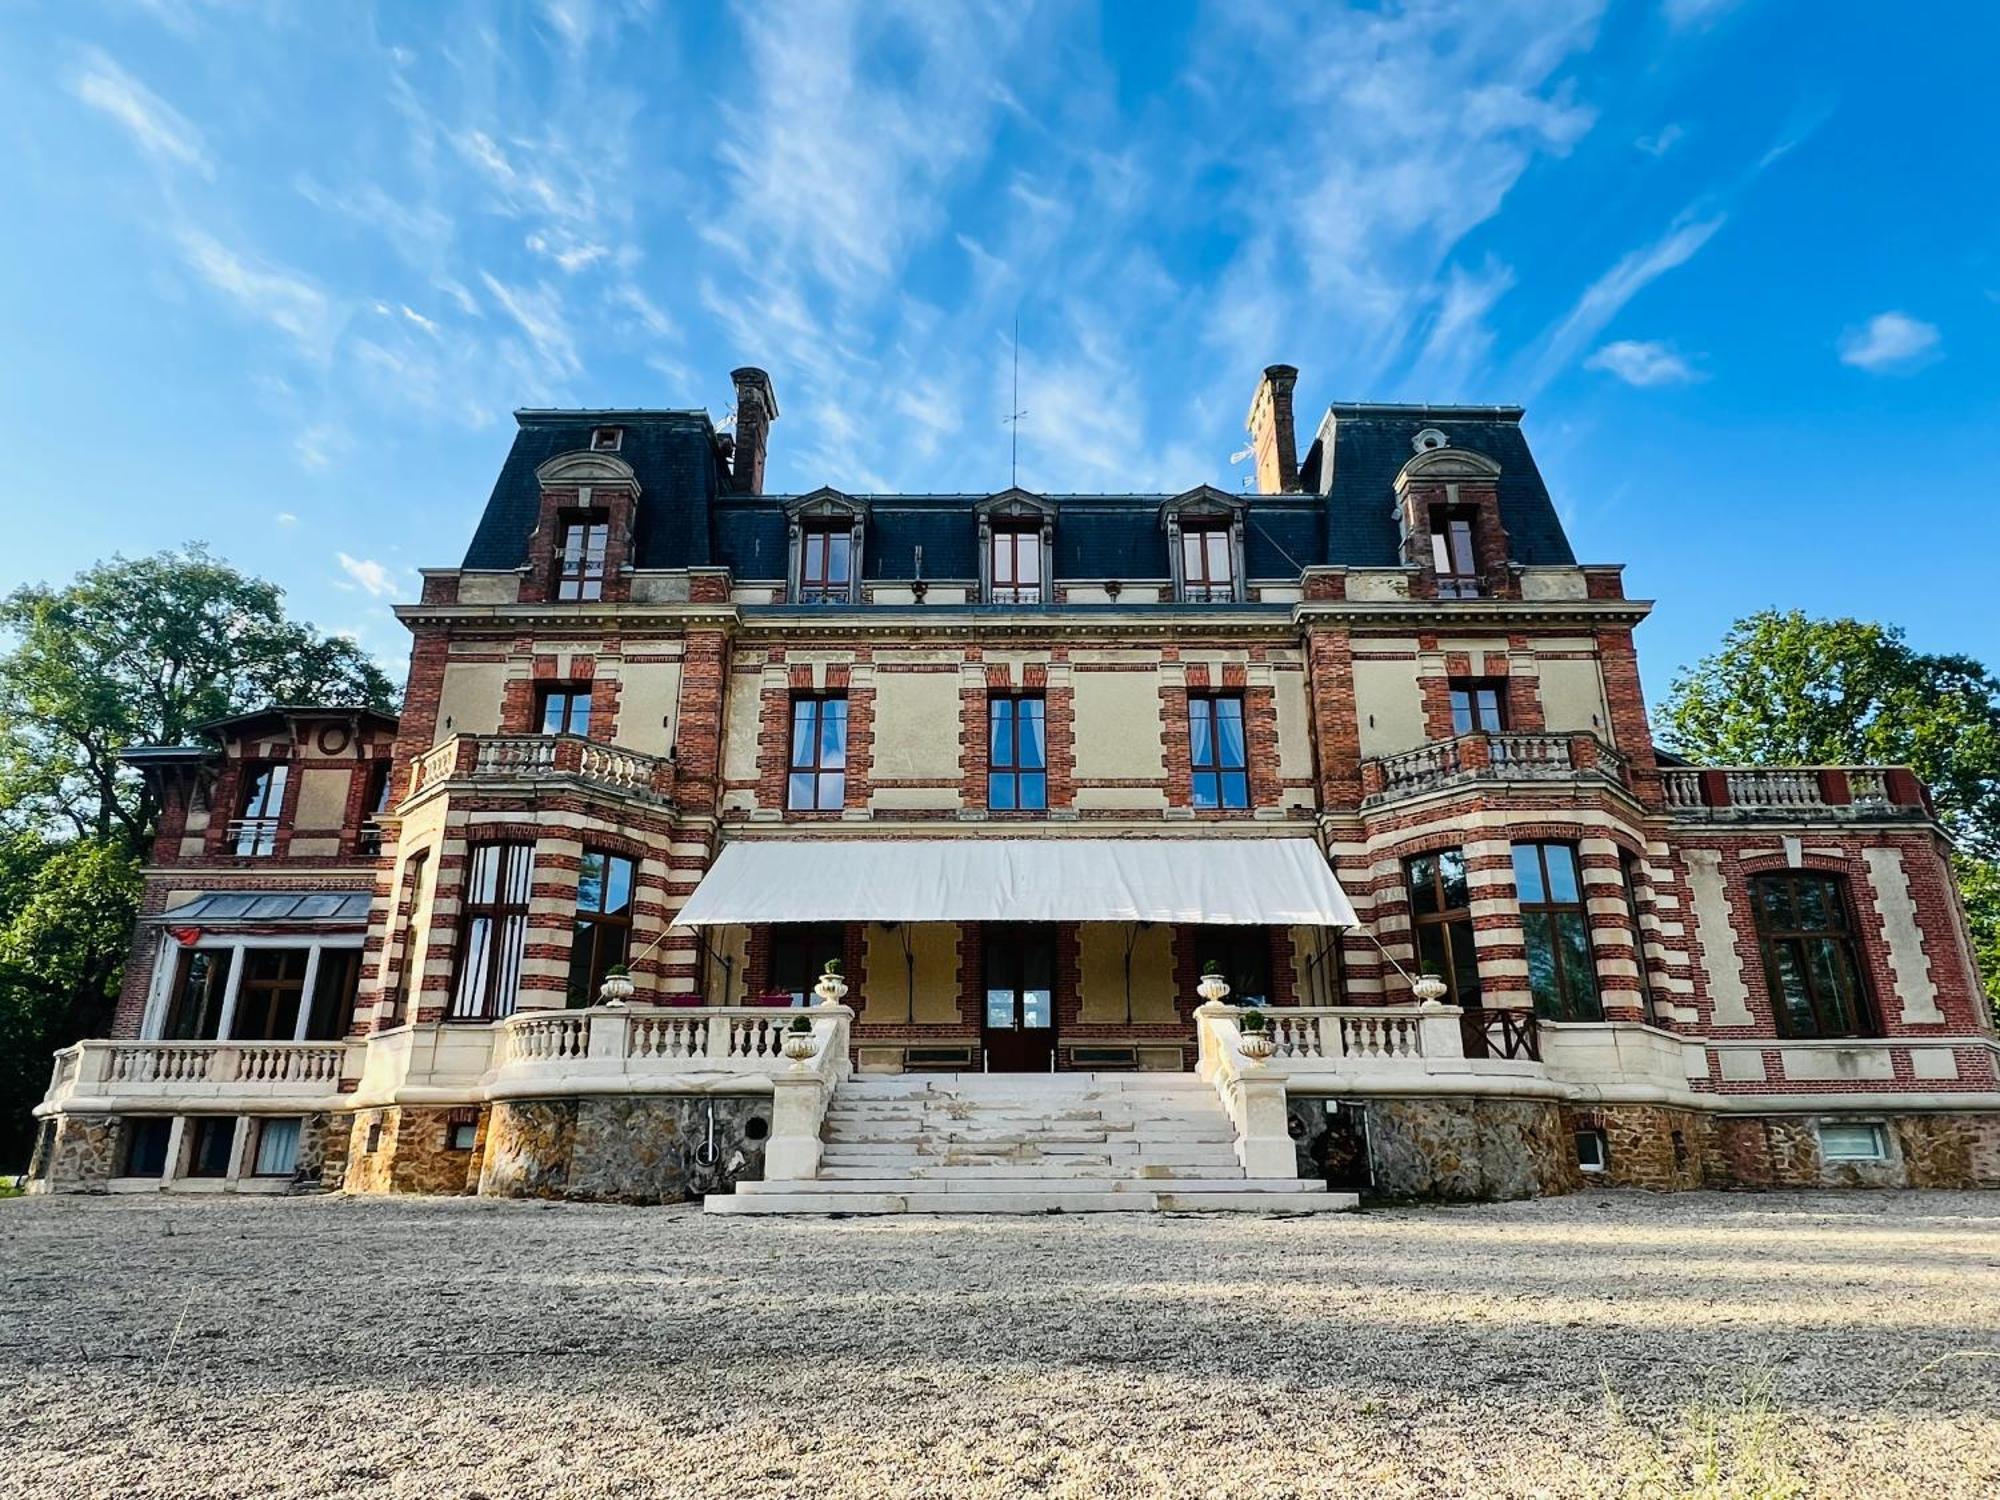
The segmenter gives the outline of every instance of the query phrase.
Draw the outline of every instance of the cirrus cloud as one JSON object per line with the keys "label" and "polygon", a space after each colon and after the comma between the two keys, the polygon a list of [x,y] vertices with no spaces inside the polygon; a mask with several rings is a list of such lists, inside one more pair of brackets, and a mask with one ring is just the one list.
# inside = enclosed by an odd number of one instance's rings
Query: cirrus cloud
{"label": "cirrus cloud", "polygon": [[1940,353],[1941,336],[1936,326],[1892,309],[1875,315],[1864,325],[1846,330],[1839,343],[1842,363],[1874,373],[1907,371],[1929,362]]}

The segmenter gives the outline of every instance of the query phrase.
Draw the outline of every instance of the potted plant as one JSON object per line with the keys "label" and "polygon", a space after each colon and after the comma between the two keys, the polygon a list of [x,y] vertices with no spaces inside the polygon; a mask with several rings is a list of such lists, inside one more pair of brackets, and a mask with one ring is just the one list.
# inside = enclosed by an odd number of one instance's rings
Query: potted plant
{"label": "potted plant", "polygon": [[1197,986],[1197,992],[1205,1002],[1218,1003],[1226,999],[1231,992],[1231,987],[1222,975],[1220,964],[1213,959],[1204,963],[1201,978]]}
{"label": "potted plant", "polygon": [[1276,1046],[1275,1039],[1271,1034],[1268,1017],[1259,1007],[1246,1007],[1238,1017],[1240,1038],[1239,1049],[1246,1058],[1256,1062],[1264,1061],[1273,1055]]}
{"label": "potted plant", "polygon": [[634,983],[628,966],[622,963],[609,966],[600,985],[599,1002],[608,1006],[622,1006],[629,1000],[634,992]]}
{"label": "potted plant", "polygon": [[1433,1008],[1442,1004],[1444,997],[1449,993],[1449,987],[1435,964],[1424,964],[1421,969],[1419,977],[1412,983],[1412,993],[1420,1004],[1427,1008]]}
{"label": "potted plant", "polygon": [[802,1068],[818,1049],[813,1032],[813,1022],[809,1016],[800,1014],[793,1017],[786,1028],[781,1043],[782,1053],[797,1066]]}
{"label": "potted plant", "polygon": [[822,975],[812,989],[823,1004],[831,1005],[838,1004],[848,994],[848,986],[841,977],[842,963],[838,958],[829,958],[823,965]]}

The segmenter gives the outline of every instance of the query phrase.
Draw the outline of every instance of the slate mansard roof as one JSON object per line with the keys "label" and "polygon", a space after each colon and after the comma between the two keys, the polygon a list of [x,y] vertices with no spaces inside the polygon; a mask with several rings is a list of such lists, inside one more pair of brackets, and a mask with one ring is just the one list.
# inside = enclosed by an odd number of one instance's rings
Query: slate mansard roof
{"label": "slate mansard roof", "polygon": [[[1301,493],[1240,495],[1247,505],[1246,570],[1252,578],[1294,577],[1305,566],[1398,567],[1394,482],[1425,428],[1441,431],[1452,446],[1481,454],[1500,465],[1499,504],[1516,563],[1570,566],[1575,558],[1520,424],[1522,408],[1335,404],[1301,466]],[[633,562],[641,569],[726,565],[740,579],[778,579],[787,571],[786,505],[800,496],[735,494],[706,412],[674,410],[517,411],[518,430],[463,562],[468,570],[507,570],[523,566],[539,509],[538,466],[561,454],[588,450],[595,428],[623,428],[619,458],[632,467],[640,486]],[[968,579],[978,577],[976,505],[990,496],[967,494],[846,495],[869,506],[863,569],[866,579],[911,578],[920,546],[926,579]],[[1174,496],[1165,494],[1042,495],[1056,506],[1054,572],[1060,578],[1157,578],[1169,572],[1159,508]]]}

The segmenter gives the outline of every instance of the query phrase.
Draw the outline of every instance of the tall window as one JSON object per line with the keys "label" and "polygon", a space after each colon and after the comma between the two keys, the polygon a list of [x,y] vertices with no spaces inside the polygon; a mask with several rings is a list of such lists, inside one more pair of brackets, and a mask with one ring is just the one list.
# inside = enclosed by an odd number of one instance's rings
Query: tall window
{"label": "tall window", "polygon": [[331,1041],[345,1036],[351,1024],[363,957],[361,949],[321,947],[314,979],[304,1040]]}
{"label": "tall window", "polygon": [[1196,953],[1198,965],[1204,973],[1209,963],[1215,963],[1232,990],[1230,1004],[1268,1004],[1271,999],[1271,939],[1269,929],[1261,926],[1236,926],[1204,925],[1197,930]]}
{"label": "tall window", "polygon": [[1656,1024],[1659,1020],[1657,1000],[1653,991],[1649,968],[1645,952],[1644,933],[1640,920],[1638,901],[1637,859],[1630,851],[1620,850],[1621,875],[1628,916],[1632,929],[1643,1017],[1648,1024]]}
{"label": "tall window", "polygon": [[1231,602],[1237,597],[1231,527],[1226,519],[1196,521],[1190,518],[1182,522],[1181,533],[1184,598],[1188,603]]}
{"label": "tall window", "polygon": [[609,529],[607,521],[587,516],[564,522],[558,531],[557,599],[565,601],[591,601],[602,599]]}
{"label": "tall window", "polygon": [[1531,989],[1538,1017],[1559,1021],[1597,1021],[1603,1018],[1575,852],[1568,844],[1519,843],[1512,846],[1514,872],[1523,925]]}
{"label": "tall window", "polygon": [[1047,804],[1045,737],[1045,706],[1042,698],[1027,696],[995,696],[989,700],[989,806],[996,810],[1046,810]]}
{"label": "tall window", "polygon": [[282,763],[268,763],[246,767],[243,794],[234,835],[234,853],[239,856],[267,856],[275,853],[288,776],[288,766]]}
{"label": "tall window", "polygon": [[1241,809],[1250,807],[1244,722],[1244,703],[1241,695],[1191,695],[1189,696],[1190,746],[1193,805],[1197,808]]}
{"label": "tall window", "polygon": [[1504,679],[1453,678],[1448,682],[1453,731],[1456,736],[1472,733],[1504,733],[1507,727],[1506,702],[1506,685]]}
{"label": "tall window", "polygon": [[391,1006],[390,1021],[399,1022],[406,1014],[407,1001],[417,988],[418,978],[416,972],[420,934],[419,917],[424,890],[424,879],[429,860],[429,849],[422,849],[412,854],[405,866],[402,923],[398,943],[398,966]]}
{"label": "tall window", "polygon": [[573,925],[567,999],[571,1007],[594,1005],[606,973],[614,965],[626,963],[631,930],[634,864],[624,857],[586,850],[581,860]]}
{"label": "tall window", "polygon": [[1782,1035],[1801,1038],[1873,1035],[1879,1030],[1861,971],[1844,881],[1836,876],[1803,870],[1756,876],[1751,882],[1758,934],[1777,1027]]}
{"label": "tall window", "polygon": [[357,851],[364,856],[380,855],[382,845],[382,831],[379,819],[390,810],[393,764],[390,757],[378,757],[371,763],[366,773],[368,779],[364,788],[361,826],[357,831]]}
{"label": "tall window", "polygon": [[1449,849],[1416,856],[1405,861],[1405,876],[1420,970],[1436,974],[1447,983],[1449,1003],[1473,1008],[1481,1004],[1481,987],[1477,963],[1465,859],[1461,850]]}
{"label": "tall window", "polygon": [[590,727],[592,690],[589,684],[545,688],[541,691],[539,702],[540,733],[547,735],[566,734],[587,737]]}
{"label": "tall window", "polygon": [[847,700],[841,696],[798,696],[792,701],[792,724],[787,804],[791,810],[838,810],[844,806],[847,739]]}
{"label": "tall window", "polygon": [[221,1011],[231,959],[230,952],[184,948],[179,953],[175,976],[161,1035],[163,1040],[186,1041],[217,1039]]}
{"label": "tall window", "polygon": [[458,960],[458,975],[451,1010],[452,1019],[492,1020],[512,1014],[515,1009],[531,888],[533,849],[532,844],[478,844],[469,848]]}
{"label": "tall window", "polygon": [[1038,525],[1019,525],[1003,526],[996,524],[991,533],[991,560],[992,602],[1002,604],[1033,604],[1042,601],[1041,533]]}
{"label": "tall window", "polygon": [[310,952],[305,949],[252,948],[245,951],[236,1007],[231,1026],[231,1040],[292,1041],[296,1035]]}
{"label": "tall window", "polygon": [[1441,507],[1433,511],[1430,523],[1433,567],[1437,576],[1439,596],[1443,598],[1480,598],[1482,591],[1474,542],[1474,524],[1471,512]]}
{"label": "tall window", "polygon": [[844,928],[838,924],[783,924],[772,927],[771,935],[770,993],[787,995],[794,1006],[813,1003],[812,988],[823,971],[827,961],[841,959],[844,951]]}
{"label": "tall window", "polygon": [[853,534],[850,525],[843,523],[837,527],[808,526],[801,535],[801,569],[799,601],[806,604],[847,603],[851,598]]}

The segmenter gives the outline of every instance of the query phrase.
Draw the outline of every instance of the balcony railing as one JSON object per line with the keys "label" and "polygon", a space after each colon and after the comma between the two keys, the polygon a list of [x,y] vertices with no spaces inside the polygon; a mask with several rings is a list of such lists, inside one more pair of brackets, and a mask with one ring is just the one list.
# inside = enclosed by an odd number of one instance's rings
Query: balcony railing
{"label": "balcony railing", "polygon": [[237,857],[267,857],[275,854],[281,823],[277,817],[259,817],[234,820],[227,825],[227,836],[232,850]]}
{"label": "balcony railing", "polygon": [[1414,795],[1468,780],[1566,780],[1588,775],[1623,784],[1627,778],[1624,757],[1590,733],[1475,733],[1426,744],[1405,752],[1364,762],[1362,768],[1364,796],[1372,802]]}
{"label": "balcony railing", "polygon": [[1924,789],[1913,773],[1902,767],[1749,767],[1745,768],[1664,768],[1661,773],[1664,800],[1673,816],[1694,819],[1777,814],[1853,816],[1926,816],[1930,810]]}
{"label": "balcony railing", "polygon": [[572,1088],[587,1092],[617,1092],[699,1085],[701,1077],[770,1077],[793,1069],[781,1050],[793,1020],[803,1017],[811,1023],[816,1065],[835,1078],[846,1075],[850,1010],[840,1006],[797,1009],[718,1007],[671,1009],[636,1006],[553,1012],[523,1012],[496,1024],[488,1097],[530,1095],[553,1088]]}
{"label": "balcony railing", "polygon": [[193,1042],[89,1040],[58,1052],[44,1109],[109,1110],[154,1107],[290,1105],[302,1109],[327,1106],[338,1093],[343,1077],[358,1077],[364,1044],[358,1041],[312,1042]]}
{"label": "balcony railing", "polygon": [[459,736],[446,740],[418,758],[413,767],[410,796],[417,795],[449,780],[492,784],[568,778],[650,800],[666,800],[671,794],[674,767],[668,759],[570,735]]}

